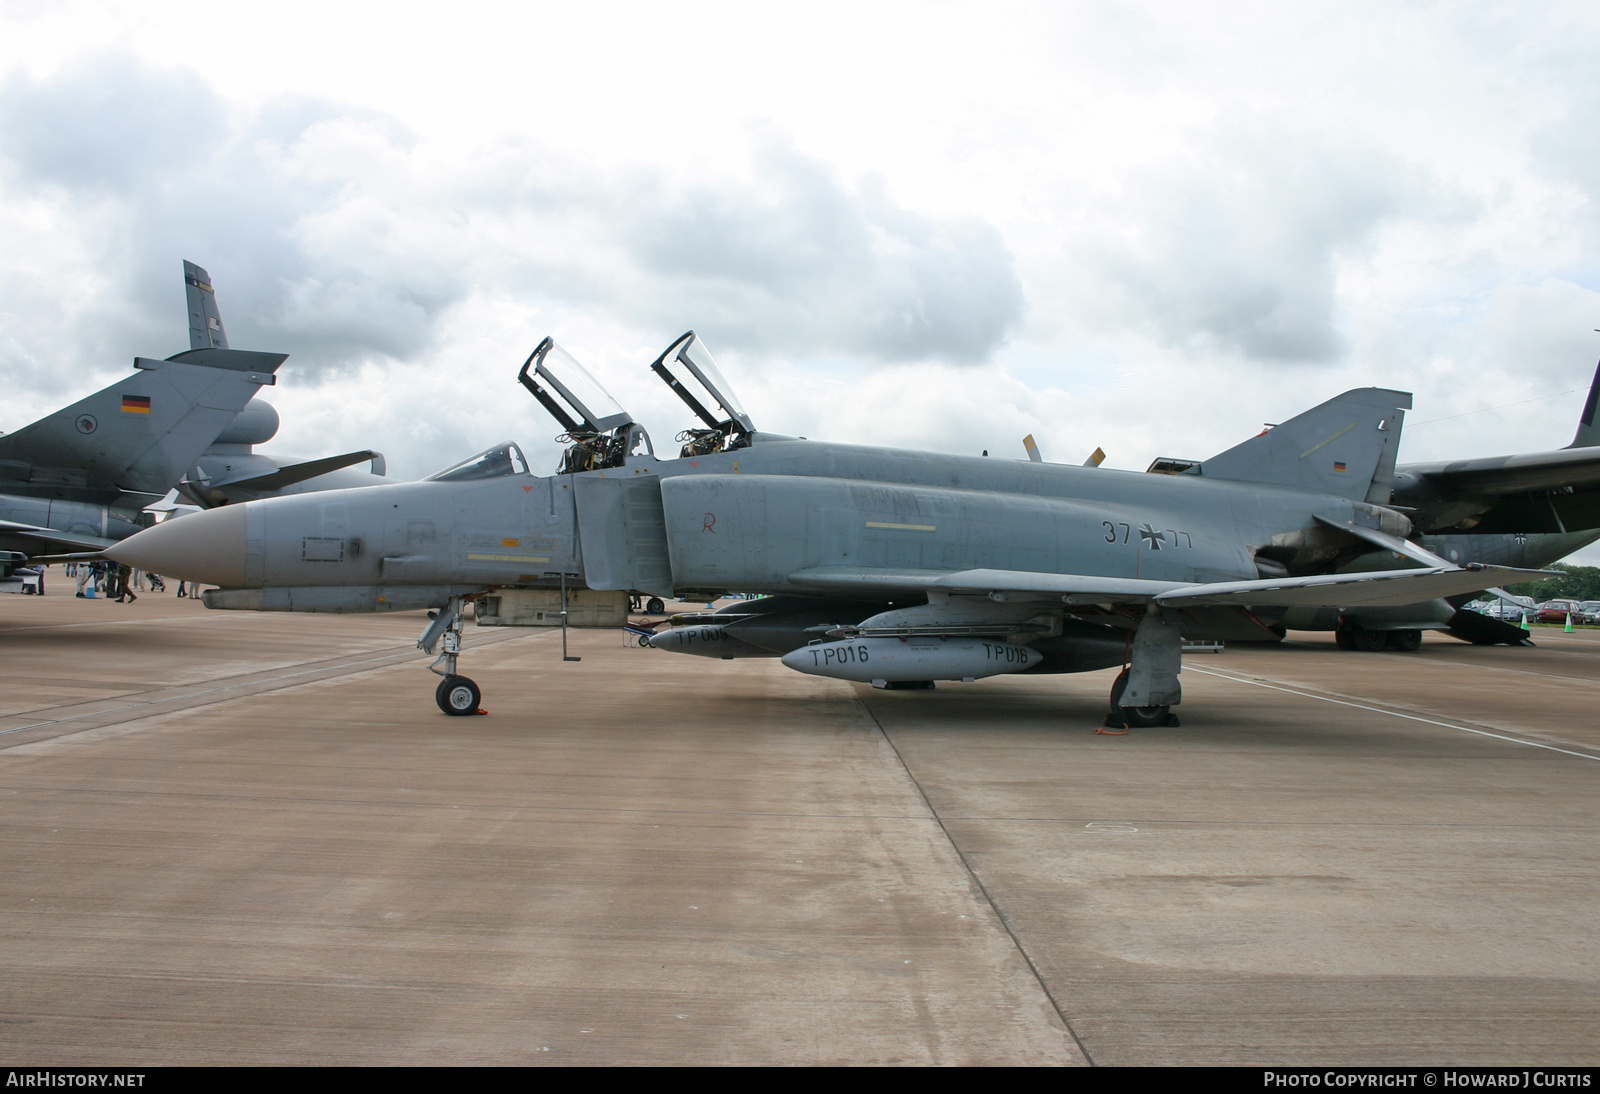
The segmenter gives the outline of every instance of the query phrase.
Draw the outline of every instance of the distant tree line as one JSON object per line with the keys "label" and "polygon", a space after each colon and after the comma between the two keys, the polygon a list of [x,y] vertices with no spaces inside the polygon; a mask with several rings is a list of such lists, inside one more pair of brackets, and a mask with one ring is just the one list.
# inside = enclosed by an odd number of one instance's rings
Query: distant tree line
{"label": "distant tree line", "polygon": [[1566,576],[1547,578],[1505,587],[1513,595],[1530,597],[1540,603],[1551,599],[1562,598],[1580,600],[1600,600],[1600,567],[1558,564],[1553,567],[1566,571]]}

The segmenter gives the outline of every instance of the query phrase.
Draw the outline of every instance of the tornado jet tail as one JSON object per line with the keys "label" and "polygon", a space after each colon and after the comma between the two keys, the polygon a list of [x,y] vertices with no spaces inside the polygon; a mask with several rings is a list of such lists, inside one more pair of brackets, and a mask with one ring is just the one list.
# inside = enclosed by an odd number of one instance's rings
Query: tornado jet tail
{"label": "tornado jet tail", "polygon": [[186,260],[183,264],[189,319],[191,349],[229,348],[208,271]]}
{"label": "tornado jet tail", "polygon": [[1573,442],[1567,447],[1574,448],[1600,446],[1600,423],[1596,422],[1597,412],[1597,401],[1600,401],[1600,364],[1597,369],[1581,414],[1579,426]]}
{"label": "tornado jet tail", "polygon": [[1330,494],[1384,505],[1390,500],[1404,412],[1413,405],[1410,393],[1367,387],[1346,392],[1203,462],[1200,469],[1203,476]]}
{"label": "tornado jet tail", "polygon": [[287,355],[213,348],[190,350],[164,361],[136,358],[134,374],[67,407],[0,438],[0,486],[5,479],[49,488],[58,497],[93,501],[118,492],[163,495],[178,482],[263,385],[275,383],[274,373]]}

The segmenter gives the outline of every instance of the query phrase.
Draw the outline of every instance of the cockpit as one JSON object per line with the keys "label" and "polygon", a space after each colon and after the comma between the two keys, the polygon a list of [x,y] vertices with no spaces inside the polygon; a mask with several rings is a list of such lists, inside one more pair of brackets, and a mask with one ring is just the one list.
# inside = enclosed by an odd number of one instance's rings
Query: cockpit
{"label": "cockpit", "polygon": [[582,365],[548,336],[540,342],[521,369],[517,379],[566,430],[556,440],[567,445],[559,472],[565,474],[619,467],[632,455],[654,455],[647,433]]}
{"label": "cockpit", "polygon": [[528,464],[520,448],[516,443],[508,441],[494,446],[447,468],[427,477],[424,481],[443,482],[464,482],[485,480],[515,475],[529,475]]}
{"label": "cockpit", "polygon": [[[703,343],[692,329],[684,334],[664,351],[651,368],[705,424],[705,428],[692,428],[682,431],[676,439],[683,443],[681,458],[704,456],[721,451],[730,451],[748,446],[755,431],[751,420],[740,404]],[[699,399],[671,370],[671,365],[678,365],[697,381],[710,400]],[[707,408],[707,400],[724,414],[721,418]]]}
{"label": "cockpit", "polygon": [[[523,364],[517,379],[566,430],[556,440],[567,446],[558,472],[564,474],[621,467],[632,457],[655,457],[648,434],[576,359],[546,336]],[[674,391],[705,426],[683,430],[677,438],[683,445],[680,456],[689,458],[748,447],[756,430],[696,332],[690,330],[673,342],[650,367]],[[693,381],[700,391],[692,390],[686,381]]]}

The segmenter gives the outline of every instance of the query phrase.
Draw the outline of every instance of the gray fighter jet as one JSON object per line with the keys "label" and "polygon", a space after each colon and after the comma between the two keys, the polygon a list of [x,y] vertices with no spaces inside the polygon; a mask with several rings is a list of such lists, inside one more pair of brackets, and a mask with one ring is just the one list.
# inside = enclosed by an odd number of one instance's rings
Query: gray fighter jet
{"label": "gray fighter jet", "polygon": [[[1182,639],[1225,639],[1270,635],[1272,613],[1293,607],[1405,604],[1484,589],[1537,571],[1454,564],[1407,541],[1413,522],[1388,506],[1407,393],[1371,388],[1351,391],[1174,476],[806,441],[756,430],[694,332],[688,332],[652,365],[700,418],[676,460],[656,457],[646,432],[569,356],[547,338],[524,365],[520,379],[565,426],[571,444],[559,474],[536,476],[510,441],[420,482],[247,502],[156,526],[109,550],[108,557],[219,587],[204,597],[215,608],[350,612],[440,609],[419,642],[431,652],[442,644],[436,700],[449,715],[475,712],[480,689],[457,671],[463,605],[501,585],[581,582],[592,588],[705,599],[733,590],[766,594],[719,611],[681,618],[647,640],[652,649],[720,658],[775,657],[800,672],[897,687],[1014,673],[1076,672],[1127,665],[1112,689],[1112,718],[1120,724],[1161,725],[1178,702]],[[1376,548],[1400,553],[1417,564],[1406,570],[1339,574],[1338,566]]]}

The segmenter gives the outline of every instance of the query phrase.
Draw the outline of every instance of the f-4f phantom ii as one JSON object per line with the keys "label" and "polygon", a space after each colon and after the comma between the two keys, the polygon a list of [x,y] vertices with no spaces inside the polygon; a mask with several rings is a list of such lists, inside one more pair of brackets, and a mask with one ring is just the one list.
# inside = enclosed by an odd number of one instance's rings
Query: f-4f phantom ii
{"label": "f-4f phantom ii", "polygon": [[[349,612],[440,609],[419,643],[439,655],[437,703],[449,715],[475,712],[480,689],[456,670],[464,605],[498,586],[580,582],[591,588],[704,599],[733,590],[765,594],[714,612],[682,617],[647,640],[652,649],[720,658],[775,657],[800,672],[894,687],[1021,673],[1077,672],[1127,665],[1112,691],[1113,716],[1124,724],[1161,725],[1178,702],[1181,642],[1268,637],[1275,617],[1291,607],[1403,604],[1480,590],[1538,571],[1452,564],[1407,540],[1413,523],[1388,502],[1408,393],[1372,388],[1349,391],[1180,475],[1147,474],[810,441],[757,431],[693,331],[674,343],[652,366],[702,419],[675,460],[656,457],[647,434],[580,365],[547,338],[525,364],[520,379],[564,425],[570,445],[559,474],[535,476],[509,441],[421,482],[253,501],[157,525],[110,550],[112,559],[221,587],[204,594],[209,608]],[[1375,549],[1402,553],[1417,564],[1406,570],[1339,574],[1338,564]]]}

